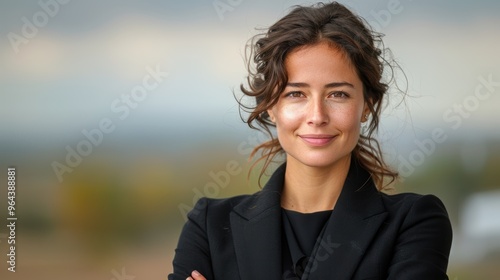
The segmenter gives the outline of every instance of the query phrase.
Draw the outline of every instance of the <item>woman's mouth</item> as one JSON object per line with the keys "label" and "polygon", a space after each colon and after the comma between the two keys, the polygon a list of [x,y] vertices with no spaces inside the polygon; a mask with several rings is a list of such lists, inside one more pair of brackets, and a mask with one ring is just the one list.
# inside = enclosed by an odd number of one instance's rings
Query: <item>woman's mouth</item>
{"label": "woman's mouth", "polygon": [[303,134],[305,135],[300,135],[298,136],[308,144],[312,146],[324,146],[328,144],[333,141],[333,140],[336,136],[335,135],[315,134]]}

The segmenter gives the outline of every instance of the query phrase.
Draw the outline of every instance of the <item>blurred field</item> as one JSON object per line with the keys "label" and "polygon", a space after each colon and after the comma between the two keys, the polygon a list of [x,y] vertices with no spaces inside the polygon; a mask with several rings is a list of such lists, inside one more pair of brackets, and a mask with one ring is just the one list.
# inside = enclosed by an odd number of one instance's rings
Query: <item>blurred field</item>
{"label": "blurred field", "polygon": [[[135,158],[120,157],[108,151],[89,159],[77,170],[69,175],[62,184],[50,183],[54,179],[36,180],[32,178],[43,178],[43,174],[34,175],[39,171],[30,168],[28,163],[20,163],[18,183],[19,189],[17,202],[19,207],[17,232],[18,252],[18,272],[12,274],[1,270],[2,279],[97,279],[113,279],[112,271],[125,269],[126,273],[140,279],[164,279],[171,270],[171,263],[178,235],[184,222],[184,214],[201,193],[214,197],[225,197],[237,194],[257,191],[255,174],[247,183],[247,172],[250,165],[245,156],[231,151],[213,143],[210,149],[199,151],[199,157],[171,162],[166,157],[149,155]],[[456,242],[460,240],[460,212],[463,201],[472,193],[490,188],[478,188],[477,186],[494,186],[499,177],[495,167],[500,159],[500,145],[489,146],[489,155],[484,167],[476,174],[467,174],[456,157],[459,144],[443,148],[423,170],[396,187],[396,192],[407,191],[423,193],[433,193],[441,197],[447,206],[454,225]],[[495,279],[500,276],[497,268],[499,251],[480,262],[472,263],[460,262],[460,256],[452,256],[449,273],[451,279]],[[237,176],[229,176],[228,186],[211,193],[206,193],[205,185],[218,182],[208,175],[225,171],[229,162],[236,162],[241,169]],[[0,247],[1,252],[6,252],[7,243],[1,242]],[[225,148],[239,145],[235,142],[225,144]],[[5,264],[6,254],[1,254],[0,259]],[[482,182],[472,186],[470,182]],[[0,207],[6,207],[3,200]]]}

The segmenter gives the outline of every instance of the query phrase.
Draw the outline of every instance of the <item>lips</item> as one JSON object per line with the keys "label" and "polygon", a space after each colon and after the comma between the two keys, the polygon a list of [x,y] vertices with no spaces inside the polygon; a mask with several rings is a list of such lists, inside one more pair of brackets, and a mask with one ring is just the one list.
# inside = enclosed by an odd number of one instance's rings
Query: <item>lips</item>
{"label": "lips", "polygon": [[307,134],[303,135],[298,136],[308,144],[312,146],[323,146],[328,144],[333,141],[333,140],[336,136],[335,135],[315,134]]}

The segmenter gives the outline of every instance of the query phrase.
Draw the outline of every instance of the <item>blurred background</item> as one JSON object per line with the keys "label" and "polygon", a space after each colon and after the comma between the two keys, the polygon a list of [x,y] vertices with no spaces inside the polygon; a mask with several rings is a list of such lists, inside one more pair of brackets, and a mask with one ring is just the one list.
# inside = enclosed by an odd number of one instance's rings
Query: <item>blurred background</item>
{"label": "blurred background", "polygon": [[[259,190],[255,173],[247,180],[250,163],[247,159],[252,147],[266,138],[241,122],[234,94],[239,95],[239,86],[246,78],[244,59],[246,41],[287,13],[292,5],[313,2],[281,0],[194,0],[190,1],[152,0],[92,1],[70,0],[11,1],[1,0],[0,5],[0,186],[0,279],[166,279],[186,213],[200,196],[223,197]],[[492,0],[464,1],[352,0],[341,1],[366,19],[377,30],[386,34],[385,42],[407,75],[408,83],[397,73],[399,85],[408,92],[406,97],[394,90],[383,116],[379,135],[388,161],[404,175],[395,192],[433,193],[444,201],[454,225],[454,241],[449,271],[450,279],[500,279],[500,112],[500,57],[497,52],[500,42],[500,2]],[[7,167],[15,167],[17,182],[16,211],[16,273],[8,272],[7,171]]]}

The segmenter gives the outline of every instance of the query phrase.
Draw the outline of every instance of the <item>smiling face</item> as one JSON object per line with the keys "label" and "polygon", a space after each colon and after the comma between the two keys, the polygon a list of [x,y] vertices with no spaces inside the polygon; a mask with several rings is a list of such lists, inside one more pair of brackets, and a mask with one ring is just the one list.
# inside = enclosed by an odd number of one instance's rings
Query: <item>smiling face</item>
{"label": "smiling face", "polygon": [[314,45],[301,47],[289,53],[286,58],[285,63],[288,79],[286,89],[281,93],[277,103],[268,112],[271,119],[276,125],[278,139],[281,146],[287,155],[287,163],[292,164],[297,163],[312,167],[333,167],[337,164],[347,162],[359,139],[361,122],[369,111],[363,96],[363,85],[348,57],[339,49],[325,41]]}

